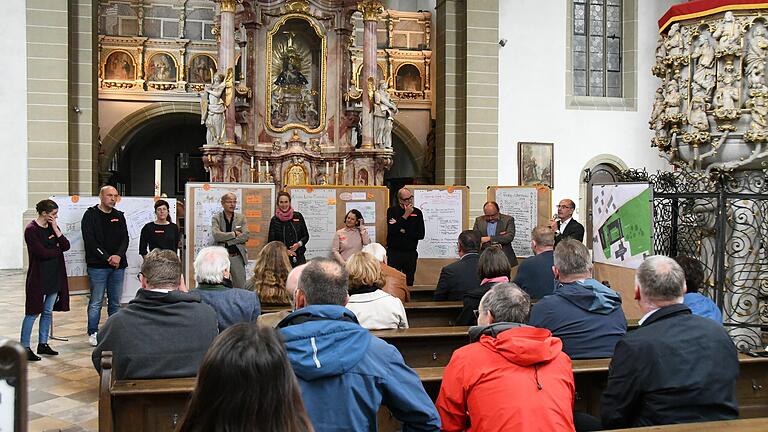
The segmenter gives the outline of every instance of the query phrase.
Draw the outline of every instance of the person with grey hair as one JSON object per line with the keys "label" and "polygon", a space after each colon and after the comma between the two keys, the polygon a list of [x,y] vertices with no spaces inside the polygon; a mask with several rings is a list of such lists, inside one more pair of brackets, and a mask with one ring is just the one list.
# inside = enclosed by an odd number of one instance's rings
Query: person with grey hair
{"label": "person with grey hair", "polygon": [[419,240],[424,239],[425,235],[424,217],[422,211],[414,206],[414,194],[407,188],[403,187],[397,193],[397,205],[387,208],[387,245],[389,264],[406,275],[407,286],[413,286],[418,257],[417,247]]}
{"label": "person with grey hair", "polygon": [[216,312],[219,332],[223,332],[227,328],[237,323],[244,322],[255,322],[260,315],[261,309],[258,295],[254,292],[239,288],[231,288],[224,285],[224,280],[230,277],[230,260],[226,249],[218,246],[211,246],[199,250],[194,262],[195,279],[198,285],[192,292],[200,295],[204,303],[212,307]]}
{"label": "person with grey hair", "polygon": [[513,283],[501,283],[492,287],[481,299],[478,312],[478,326],[470,328],[470,344],[455,350],[445,370],[436,406],[441,417],[443,430],[457,431],[471,428],[486,431],[527,430],[534,424],[536,430],[574,430],[573,407],[575,387],[571,361],[562,350],[562,342],[548,330],[524,325],[528,320],[531,303],[530,296]]}
{"label": "person with grey hair", "polygon": [[692,314],[688,306],[683,303],[686,286],[684,270],[673,259],[659,255],[648,257],[637,269],[635,281],[635,297],[644,314],[639,328],[627,334],[616,346],[609,370],[607,385],[602,397],[602,427],[613,429],[679,423],[714,421],[739,418],[739,411],[735,393],[736,380],[739,374],[738,354],[735,346],[722,325],[710,319]]}
{"label": "person with grey hair", "polygon": [[612,357],[615,344],[626,334],[627,324],[623,310],[621,296],[615,291],[592,278],[592,263],[590,253],[582,243],[573,239],[564,239],[555,247],[553,271],[556,282],[554,293],[537,302],[533,308],[529,322],[530,325],[548,329],[563,342],[563,351],[573,359],[602,358]]}
{"label": "person with grey hair", "polygon": [[368,253],[374,256],[380,263],[381,270],[385,280],[385,285],[381,290],[401,300],[402,304],[410,301],[410,289],[407,284],[407,280],[404,273],[392,267],[387,264],[387,251],[380,243],[370,243],[362,248],[362,252]]}
{"label": "person with grey hair", "polygon": [[241,213],[236,213],[237,202],[237,195],[231,192],[223,194],[221,198],[222,211],[213,215],[212,220],[212,232],[213,238],[217,245],[226,248],[229,257],[230,265],[230,275],[226,281],[231,281],[231,286],[239,288],[244,288],[246,283],[246,276],[245,267],[248,262],[248,254],[245,245],[249,238],[249,232],[245,216]]}
{"label": "person with grey hair", "polygon": [[434,301],[457,301],[462,300],[466,292],[471,290],[476,289],[480,286],[480,279],[478,275],[479,252],[481,244],[480,236],[476,230],[465,230],[460,233],[457,240],[457,250],[459,258],[457,261],[442,267],[433,298]]}
{"label": "person with grey hair", "polygon": [[181,271],[181,263],[175,251],[156,249],[146,255],[138,275],[141,286],[134,299],[118,313],[108,318],[98,335],[98,343],[92,354],[92,361],[97,371],[101,372],[101,354],[106,351],[112,351],[114,376],[118,379],[137,379],[187,377],[195,376],[205,353],[218,333],[216,313],[210,306],[202,303],[199,293],[188,293]]}
{"label": "person with grey hair", "polygon": [[376,430],[377,414],[381,404],[385,405],[403,425],[403,430],[416,431],[440,431],[439,417],[417,374],[407,366],[397,349],[373,335],[359,324],[354,313],[345,307],[348,301],[348,273],[335,259],[317,258],[308,262],[301,273],[295,298],[296,310],[279,323],[291,364],[300,384],[303,400],[316,432],[345,430],[354,431]]}
{"label": "person with grey hair", "polygon": [[538,226],[532,230],[531,241],[531,248],[535,255],[524,260],[519,266],[514,282],[534,299],[538,300],[553,293],[554,287],[554,274],[552,270],[554,263],[554,231],[548,226]]}

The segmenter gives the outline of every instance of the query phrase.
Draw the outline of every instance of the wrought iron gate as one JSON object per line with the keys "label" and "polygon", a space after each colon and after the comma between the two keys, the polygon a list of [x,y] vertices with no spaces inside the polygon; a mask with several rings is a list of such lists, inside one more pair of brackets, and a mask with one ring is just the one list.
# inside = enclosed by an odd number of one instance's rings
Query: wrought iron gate
{"label": "wrought iron gate", "polygon": [[712,298],[723,312],[724,324],[738,348],[752,348],[764,344],[762,338],[763,330],[768,327],[768,170],[749,171],[725,173],[682,170],[649,174],[643,170],[630,170],[619,173],[619,182],[649,181],[653,188],[654,253],[670,256],[687,255],[699,258],[705,266],[705,286],[701,293]]}

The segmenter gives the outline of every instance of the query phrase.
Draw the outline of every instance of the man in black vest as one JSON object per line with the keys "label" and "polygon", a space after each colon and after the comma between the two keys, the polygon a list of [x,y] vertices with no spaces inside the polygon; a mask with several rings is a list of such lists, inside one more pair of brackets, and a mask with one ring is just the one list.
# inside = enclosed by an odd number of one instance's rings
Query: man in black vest
{"label": "man in black vest", "polygon": [[664,256],[653,256],[646,259],[637,270],[636,277],[635,297],[645,315],[640,321],[640,328],[629,333],[617,343],[610,366],[606,389],[602,397],[602,426],[609,429],[680,423],[700,422],[735,419],[739,413],[735,393],[736,380],[739,374],[739,363],[736,348],[722,325],[710,319],[694,315],[683,302],[685,291],[685,276],[681,267],[672,259]]}

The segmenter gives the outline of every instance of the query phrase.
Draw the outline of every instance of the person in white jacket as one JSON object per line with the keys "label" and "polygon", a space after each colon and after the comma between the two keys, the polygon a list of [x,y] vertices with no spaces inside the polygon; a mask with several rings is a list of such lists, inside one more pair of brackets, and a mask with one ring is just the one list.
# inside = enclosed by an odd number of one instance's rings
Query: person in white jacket
{"label": "person in white jacket", "polygon": [[349,274],[349,301],[346,307],[355,313],[360,325],[370,330],[408,328],[407,316],[402,302],[397,298],[383,291],[385,281],[379,263],[373,255],[363,252],[357,252],[347,260],[346,267]]}

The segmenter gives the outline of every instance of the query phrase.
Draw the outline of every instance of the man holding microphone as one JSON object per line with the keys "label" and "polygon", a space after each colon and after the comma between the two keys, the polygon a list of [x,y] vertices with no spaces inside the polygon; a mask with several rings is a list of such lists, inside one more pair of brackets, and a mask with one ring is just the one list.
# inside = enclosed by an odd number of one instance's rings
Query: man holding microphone
{"label": "man holding microphone", "polygon": [[571,238],[583,243],[585,230],[583,225],[571,217],[576,207],[574,201],[567,199],[562,199],[557,206],[557,212],[553,217],[550,226],[555,233],[555,246],[562,240],[566,238]]}

